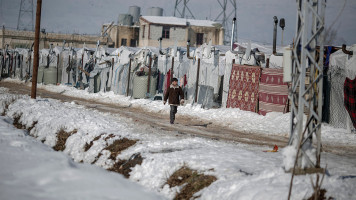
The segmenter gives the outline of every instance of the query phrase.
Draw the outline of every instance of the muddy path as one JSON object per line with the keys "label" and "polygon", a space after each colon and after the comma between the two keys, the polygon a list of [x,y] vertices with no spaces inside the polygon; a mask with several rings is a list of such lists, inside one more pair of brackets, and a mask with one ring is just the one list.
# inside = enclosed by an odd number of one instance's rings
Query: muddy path
{"label": "muddy path", "polygon": [[[51,92],[43,89],[37,89],[37,96],[41,96],[43,98],[50,98],[59,100],[63,102],[75,102],[76,104],[107,113],[118,114],[123,117],[132,118],[134,123],[138,125],[148,125],[155,129],[169,131],[173,132],[175,134],[182,134],[218,140],[248,144],[253,145],[265,146],[272,149],[275,144],[281,148],[286,146],[288,142],[288,137],[273,135],[265,135],[253,133],[248,133],[237,131],[221,125],[195,118],[180,115],[176,120],[176,124],[173,125],[169,124],[169,116],[165,113],[151,113],[140,108],[123,105],[98,102],[98,101],[75,97],[68,96],[58,93]],[[323,143],[323,151],[345,156],[356,156],[356,146],[333,143]],[[0,81],[0,87],[4,87],[9,89],[9,93],[26,95],[30,95],[31,89],[29,86],[23,83],[17,83]]]}

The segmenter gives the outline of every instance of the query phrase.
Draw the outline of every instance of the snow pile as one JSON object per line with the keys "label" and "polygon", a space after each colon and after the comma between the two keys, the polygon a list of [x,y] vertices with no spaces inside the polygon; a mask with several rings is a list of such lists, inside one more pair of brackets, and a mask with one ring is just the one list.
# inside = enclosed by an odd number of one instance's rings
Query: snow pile
{"label": "snow pile", "polygon": [[[10,105],[6,114],[9,117],[19,116],[19,122],[29,127],[33,126],[33,122],[37,122],[30,133],[38,140],[43,140],[46,145],[53,146],[57,141],[56,134],[61,128],[67,131],[78,130],[66,140],[65,153],[78,162],[91,163],[101,153],[95,165],[105,168],[112,166],[114,161],[109,158],[110,152],[103,149],[116,139],[124,137],[137,140],[139,142],[118,154],[117,159],[127,159],[135,153],[140,153],[144,159],[141,165],[135,165],[130,174],[130,179],[153,191],[157,191],[171,200],[180,188],[176,187],[170,188],[165,184],[168,178],[177,170],[183,166],[186,166],[201,173],[214,176],[218,179],[195,195],[201,195],[201,199],[286,199],[291,175],[285,172],[282,166],[282,153],[269,153],[261,152],[268,147],[258,147],[210,140],[183,135],[173,132],[167,132],[144,125],[139,125],[131,120],[118,115],[114,116],[87,109],[74,103],[62,103],[56,100],[48,99],[19,99]],[[326,196],[332,196],[338,199],[352,199],[356,198],[353,191],[356,180],[352,175],[356,173],[356,160],[327,154],[323,154],[322,167],[327,163],[331,176],[326,176],[322,187],[328,191]],[[292,199],[301,199],[309,197],[312,193],[310,178],[306,176],[296,176],[294,183]],[[89,150],[84,151],[85,144],[90,142],[99,135],[103,135],[100,139],[95,141]],[[73,178],[72,171],[61,174],[61,178],[65,180]],[[74,163],[68,164],[68,161],[63,161],[65,164],[58,167],[75,166],[80,169],[90,167],[86,165],[82,168]],[[7,170],[12,167],[7,165],[0,168]],[[110,134],[114,135],[106,141],[104,138]],[[51,160],[53,156],[42,155],[47,159]],[[134,100],[129,102],[138,105]],[[153,102],[145,100],[148,104]],[[7,94],[0,94],[1,97]],[[22,184],[18,182],[13,184]]]}
{"label": "snow pile", "polygon": [[293,169],[295,162],[296,154],[297,152],[295,147],[293,146],[288,146],[284,148],[282,152],[283,158],[283,166],[284,166],[286,171],[289,171]]}
{"label": "snow pile", "polygon": [[150,199],[155,200],[164,198],[147,191],[144,187],[125,179],[120,174],[111,173],[99,168],[86,164],[77,164],[69,157],[62,153],[55,152],[47,146],[42,144],[26,134],[25,131],[16,129],[11,125],[12,120],[7,117],[0,117],[0,199],[25,199],[29,200],[46,199],[81,199],[94,200],[99,199],[103,200],[116,199]]}

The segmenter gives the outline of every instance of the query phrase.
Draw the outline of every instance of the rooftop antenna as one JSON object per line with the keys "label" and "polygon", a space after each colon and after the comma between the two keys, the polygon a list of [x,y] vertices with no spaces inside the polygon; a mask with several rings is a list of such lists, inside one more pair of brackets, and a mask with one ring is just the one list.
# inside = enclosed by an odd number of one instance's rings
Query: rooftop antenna
{"label": "rooftop antenna", "polygon": [[190,15],[191,18],[195,19],[194,15],[193,14],[188,6],[189,5],[187,5],[190,0],[176,0],[175,3],[174,12],[173,16],[177,17],[184,18],[188,17],[188,15],[186,15],[186,11],[188,11]]}
{"label": "rooftop antenna", "polygon": [[17,26],[17,30],[27,30],[34,31],[34,23],[33,4],[33,0],[21,0],[20,8],[19,13]]}
{"label": "rooftop antenna", "polygon": [[[232,31],[232,24],[233,20],[232,19],[237,17],[237,7],[236,0],[217,0],[222,10],[219,14],[215,19],[214,21],[218,22],[222,22],[221,23],[225,30],[224,40],[224,44],[227,45],[230,43],[231,39],[231,37],[235,37],[232,39],[237,42],[237,32],[235,29],[235,33],[234,36],[231,35]],[[236,30],[236,26],[234,27]]]}
{"label": "rooftop antenna", "polygon": [[277,29],[278,19],[275,15],[273,18],[274,22],[273,37],[273,53],[275,56],[276,52],[276,47],[277,33]]}

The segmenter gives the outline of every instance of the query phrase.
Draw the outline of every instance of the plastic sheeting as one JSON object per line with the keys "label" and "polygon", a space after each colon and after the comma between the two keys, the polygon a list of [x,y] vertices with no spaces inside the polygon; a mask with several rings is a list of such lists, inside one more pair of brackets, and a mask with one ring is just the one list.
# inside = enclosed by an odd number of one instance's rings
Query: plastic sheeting
{"label": "plastic sheeting", "polygon": [[226,104],[229,90],[231,73],[232,67],[232,63],[233,59],[237,60],[237,56],[233,53],[231,51],[227,51],[229,52],[226,52],[225,57],[224,77],[223,84],[222,103],[222,107],[226,108]]}
{"label": "plastic sheeting", "polygon": [[[349,70],[352,66],[356,69],[356,63],[352,62],[349,58],[349,56],[343,53],[341,49],[330,56],[330,64],[328,74],[329,77],[331,90],[330,91],[330,121],[329,123],[333,126],[337,128],[344,128],[355,131],[351,123],[351,120],[348,114],[344,105],[344,93],[343,95],[344,87],[344,83],[347,76],[352,76],[348,73],[353,71]],[[350,64],[348,67],[346,63]]]}

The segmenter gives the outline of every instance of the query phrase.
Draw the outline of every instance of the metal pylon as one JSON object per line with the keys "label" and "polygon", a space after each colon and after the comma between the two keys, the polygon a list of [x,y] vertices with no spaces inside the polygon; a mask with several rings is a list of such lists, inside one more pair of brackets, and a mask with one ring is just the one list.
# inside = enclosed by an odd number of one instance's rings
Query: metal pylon
{"label": "metal pylon", "polygon": [[[189,16],[186,15],[186,11],[189,12],[190,16],[188,17],[195,19],[194,15],[193,14],[187,5],[190,0],[176,0],[174,10],[174,16],[176,17],[185,18]],[[181,7],[183,8],[178,8]],[[180,6],[181,5],[183,6]]]}
{"label": "metal pylon", "polygon": [[34,31],[34,21],[33,4],[33,0],[21,0],[20,8],[19,13],[17,26],[17,30],[27,30]]}
{"label": "metal pylon", "polygon": [[[224,40],[224,44],[229,44],[229,43],[231,40],[231,35],[232,29],[231,31],[232,25],[232,19],[237,17],[237,7],[236,0],[217,0],[222,10],[219,14],[214,21],[221,22],[221,23],[225,30]],[[237,31],[235,30],[234,41],[237,42]],[[236,29],[237,26],[235,26],[235,29]]]}
{"label": "metal pylon", "polygon": [[[322,89],[323,72],[324,26],[324,18],[325,14],[326,0],[297,0],[297,22],[296,33],[292,57],[293,61],[292,72],[292,87],[289,96],[291,103],[291,125],[289,145],[294,146],[297,150],[296,169],[320,168],[321,138],[322,108]],[[315,150],[315,158],[306,152],[314,148]],[[316,138],[316,147],[312,143],[312,136]],[[319,46],[319,52],[317,57],[317,46]]]}

